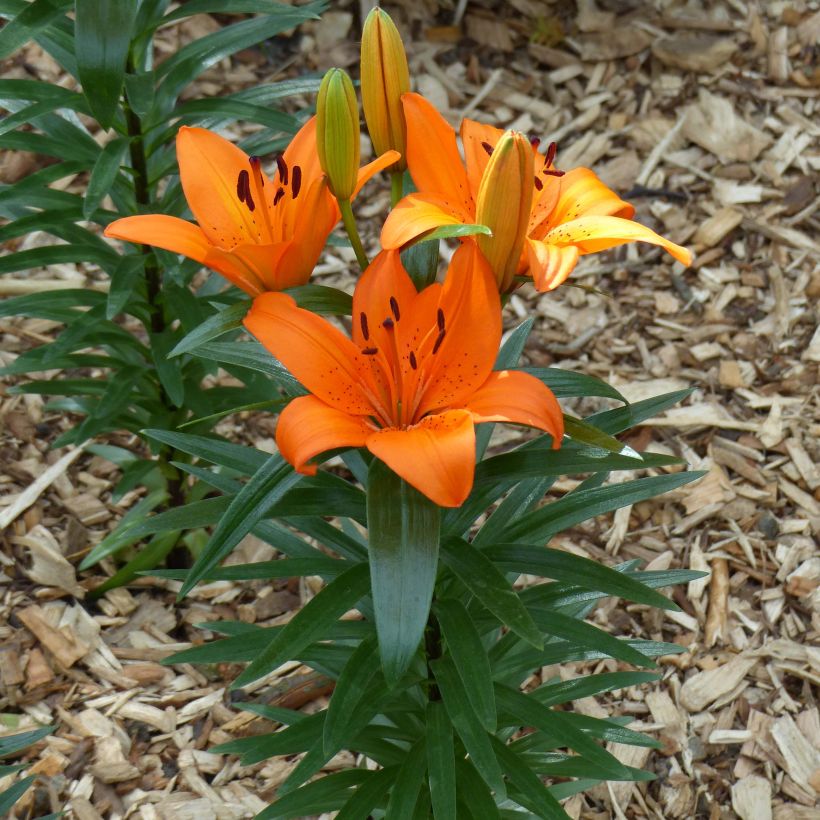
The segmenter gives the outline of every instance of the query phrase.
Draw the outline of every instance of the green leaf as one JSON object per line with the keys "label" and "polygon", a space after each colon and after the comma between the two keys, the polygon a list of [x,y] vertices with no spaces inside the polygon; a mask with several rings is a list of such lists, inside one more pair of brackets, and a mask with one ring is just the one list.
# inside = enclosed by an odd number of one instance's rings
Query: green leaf
{"label": "green leaf", "polygon": [[288,396],[306,395],[306,391],[302,386],[272,354],[256,341],[248,343],[236,342],[211,342],[200,345],[192,351],[193,355],[224,364],[230,364],[244,367],[264,373],[271,377],[274,383],[274,387],[280,389]]}
{"label": "green leaf", "polygon": [[[104,146],[97,159],[92,170],[83,204],[83,214],[86,219],[90,219],[112,187],[129,146],[129,138],[122,137],[110,141]],[[126,1],[120,5],[129,5]]]}
{"label": "green leaf", "polygon": [[393,766],[377,771],[369,772],[370,776],[358,786],[353,794],[336,815],[336,820],[360,820],[370,816],[373,809],[381,802],[396,778],[398,771],[398,766]]}
{"label": "green leaf", "polygon": [[22,779],[1,793],[0,794],[0,814],[7,816],[14,805],[28,789],[36,779],[36,775],[31,775]]}
{"label": "green leaf", "polygon": [[71,309],[72,314],[79,318],[85,316],[85,311],[72,309],[99,306],[105,301],[105,294],[87,289],[72,289],[68,288],[10,298],[0,301],[0,317],[19,316],[42,318],[50,318],[50,311]]}
{"label": "green leaf", "polygon": [[438,267],[440,246],[438,240],[431,241],[418,241],[405,250],[401,252],[401,261],[419,291],[430,285],[435,281]]}
{"label": "green leaf", "polygon": [[160,564],[178,542],[180,534],[178,530],[156,536],[129,561],[108,579],[91,590],[88,594],[89,600],[95,600],[109,590],[123,586],[134,580],[139,574]]}
{"label": "green leaf", "polygon": [[0,737],[0,758],[4,758],[24,749],[34,744],[54,731],[55,726],[45,726],[37,729],[28,731],[10,736]]}
{"label": "green leaf", "polygon": [[143,275],[144,256],[140,253],[124,255],[117,264],[112,273],[106,308],[106,317],[109,321],[122,311],[134,290],[139,283]]}
{"label": "green leaf", "polygon": [[242,326],[242,321],[250,307],[250,302],[244,300],[223,309],[204,321],[182,339],[169,353],[169,357],[174,357],[182,354],[191,352],[200,345],[232,330],[236,330]]}
{"label": "green leaf", "polygon": [[374,609],[382,665],[388,684],[394,684],[407,669],[419,645],[428,618],[438,564],[440,511],[436,505],[404,481],[378,459],[374,459],[370,469],[367,493],[367,511],[370,569]]}
{"label": "green leaf", "polygon": [[426,732],[426,744],[428,780],[434,820],[449,820],[456,816],[456,794],[455,761],[452,726],[448,718],[444,704],[439,701],[431,701],[427,703]]}
{"label": "green leaf", "polygon": [[446,565],[478,600],[485,607],[517,635],[539,650],[543,647],[543,639],[539,630],[520,598],[505,577],[485,555],[463,539],[450,538],[442,543],[442,557]]}
{"label": "green leaf", "polygon": [[303,478],[278,456],[271,456],[255,473],[250,480],[231,501],[230,505],[220,520],[208,543],[194,564],[179,593],[179,597],[184,597],[210,571],[219,564],[268,512],[284,493]]}
{"label": "green leaf", "polygon": [[364,728],[351,722],[370,682],[379,669],[378,660],[377,643],[375,639],[368,639],[360,644],[350,657],[336,683],[327,711],[323,732],[324,752],[332,755],[345,746],[350,747],[353,737]]}
{"label": "green leaf", "polygon": [[545,684],[532,691],[531,695],[537,699],[540,703],[546,706],[561,704],[598,694],[657,680],[659,676],[655,673],[639,672],[614,672],[580,677],[572,680],[551,682]]}
{"label": "green leaf", "polygon": [[427,764],[425,742],[423,737],[410,749],[396,776],[385,816],[395,820],[412,820],[421,787],[424,780]]}
{"label": "green leaf", "polygon": [[336,810],[345,804],[352,794],[352,789],[363,783],[374,774],[364,769],[348,769],[324,776],[280,798],[273,804],[255,816],[254,820],[278,820],[288,818],[302,818]]}
{"label": "green leaf", "polygon": [[75,54],[80,79],[88,103],[101,126],[106,129],[111,126],[119,104],[136,7],[134,2],[111,2],[107,0],[76,0],[75,11]]}
{"label": "green leaf", "polygon": [[[209,581],[226,580],[233,581],[268,580],[318,575],[326,579],[334,578],[349,567],[349,563],[323,554],[317,551],[315,557],[305,558],[281,558],[273,560],[215,568],[202,580]],[[152,571],[151,576],[175,580],[184,580],[190,570],[184,569],[165,569]]]}
{"label": "green leaf", "polygon": [[586,397],[591,396],[611,398],[627,404],[626,398],[618,391],[600,379],[586,374],[555,368],[529,367],[520,367],[516,369],[534,376],[547,385],[557,397]]}
{"label": "green leaf", "polygon": [[549,634],[571,642],[579,646],[601,652],[609,656],[638,666],[655,668],[657,664],[646,655],[633,648],[628,641],[619,639],[600,629],[586,622],[552,610],[531,610],[536,621],[542,630]]}
{"label": "green leaf", "polygon": [[145,436],[160,442],[180,451],[243,474],[250,474],[260,469],[269,460],[269,455],[257,449],[228,442],[222,439],[150,428],[142,431]]}
{"label": "green leaf", "polygon": [[423,235],[422,241],[432,241],[451,238],[461,238],[473,235],[492,235],[491,229],[487,226],[476,224],[454,224],[450,225],[443,225]]}
{"label": "green leaf", "polygon": [[457,758],[456,765],[458,792],[458,802],[459,812],[454,816],[461,817],[462,813],[471,820],[500,820],[501,816],[495,801],[487,784],[471,762],[462,758]]}
{"label": "green leaf", "polygon": [[72,5],[71,0],[35,0],[27,5],[0,30],[0,60],[4,60],[26,42],[35,38],[39,32],[44,29]]}
{"label": "green leaf", "polygon": [[676,611],[680,610],[674,602],[630,577],[595,561],[565,551],[521,544],[498,544],[487,549],[484,554],[503,571],[542,576],[574,584],[584,588],[598,590],[605,594],[648,605]]}
{"label": "green leaf", "polygon": [[583,420],[564,414],[564,428],[565,434],[575,441],[625,456],[633,458],[638,466],[642,457],[632,448],[588,423]]}
{"label": "green leaf", "polygon": [[570,492],[560,499],[522,516],[510,526],[504,536],[511,541],[546,541],[556,534],[583,521],[628,505],[657,496],[700,478],[706,473],[700,472],[685,472],[673,474],[643,478],[608,486]]}
{"label": "green leaf", "polygon": [[490,741],[490,735],[485,731],[473,709],[450,658],[440,658],[430,663],[448,715],[453,726],[460,737],[474,765],[486,782],[496,793],[497,797],[502,798],[505,794],[505,786],[503,777]]}
{"label": "green leaf", "polygon": [[[622,763],[577,728],[559,711],[548,708],[530,696],[510,687],[496,683],[495,690],[499,710],[504,713],[509,713],[519,726],[535,728],[551,738],[557,747],[565,747],[574,751],[597,768],[594,776],[602,775],[608,779],[629,779],[628,772]],[[504,722],[510,726],[509,718]]]}
{"label": "green leaf", "polygon": [[491,669],[488,657],[480,638],[467,610],[459,600],[452,598],[445,598],[435,603],[434,610],[446,641],[448,650],[474,711],[485,729],[490,732],[495,732],[497,719]]}
{"label": "green leaf", "polygon": [[97,264],[106,270],[118,256],[112,247],[108,252],[90,244],[76,244],[72,243],[47,246],[11,253],[0,257],[0,274],[12,272],[56,264],[82,262]]}
{"label": "green leaf", "polygon": [[182,407],[185,399],[185,386],[181,370],[181,362],[177,359],[170,359],[168,355],[173,344],[175,336],[175,331],[168,327],[165,331],[152,333],[150,338],[152,359],[159,379],[170,402],[175,407]]}
{"label": "green leaf", "polygon": [[156,78],[153,71],[139,71],[126,74],[124,78],[126,95],[128,103],[135,114],[141,118],[146,117],[150,111],[153,104]]}
{"label": "green leaf", "polygon": [[568,820],[568,816],[555,798],[540,779],[530,768],[525,761],[506,745],[496,738],[492,738],[493,747],[500,763],[511,782],[517,791],[513,799],[521,805],[536,813],[537,817],[543,820]]}
{"label": "green leaf", "polygon": [[325,3],[313,3],[300,7],[280,6],[276,14],[241,21],[187,44],[157,67],[156,72],[160,82],[158,96],[163,107],[169,106],[189,83],[206,70],[226,57],[264,41],[317,15],[324,7]]}
{"label": "green leaf", "polygon": [[640,423],[658,414],[680,402],[692,393],[692,389],[686,389],[672,392],[631,404],[624,407],[597,413],[585,418],[584,421],[611,435],[615,435]]}
{"label": "green leaf", "polygon": [[296,301],[298,306],[313,313],[337,315],[350,315],[352,311],[352,296],[336,288],[325,286],[309,284],[291,288],[284,291]]}
{"label": "green leaf", "polygon": [[363,563],[352,567],[332,581],[302,608],[282,629],[258,656],[234,682],[231,688],[239,688],[267,674],[282,663],[298,654],[300,650],[322,637],[327,628],[343,614],[356,605],[369,589],[368,569]]}
{"label": "green leaf", "polygon": [[144,524],[147,515],[167,500],[168,496],[164,490],[155,490],[140,500],[127,511],[113,532],[110,533],[87,554],[80,564],[80,570],[89,569],[101,560],[129,544],[139,540],[139,535],[132,536],[132,530],[136,530],[139,524]]}

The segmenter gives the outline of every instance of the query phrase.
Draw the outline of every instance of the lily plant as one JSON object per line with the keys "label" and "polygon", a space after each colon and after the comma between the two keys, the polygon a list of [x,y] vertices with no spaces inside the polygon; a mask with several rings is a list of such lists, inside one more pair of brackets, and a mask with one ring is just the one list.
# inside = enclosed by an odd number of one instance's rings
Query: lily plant
{"label": "lily plant", "polygon": [[[333,689],[327,704],[311,715],[250,698],[241,704],[267,727],[211,751],[238,754],[244,766],[275,756],[297,755],[272,804],[258,818],[301,817],[336,810],[338,818],[564,818],[562,800],[601,781],[648,779],[603,742],[657,747],[657,741],[619,718],[605,719],[572,710],[572,700],[652,682],[655,656],[683,651],[677,644],[620,637],[586,620],[598,600],[610,595],[648,606],[678,608],[656,588],[698,577],[689,571],[642,572],[635,561],[609,567],[548,543],[564,528],[681,486],[699,474],[669,469],[677,458],[630,449],[615,436],[686,397],[684,391],[629,405],[610,385],[584,374],[520,364],[533,318],[512,329],[502,344],[508,294],[532,281],[542,298],[569,279],[580,257],[636,240],[661,247],[680,263],[689,264],[690,252],[633,219],[635,210],[585,168],[557,169],[556,145],[466,119],[459,135],[428,101],[410,90],[411,80],[399,32],[387,13],[376,7],[365,20],[360,61],[365,120],[378,159],[360,169],[360,114],[353,80],[341,69],[330,70],[318,88],[317,110],[280,155],[251,157],[223,137],[200,128],[180,127],[176,147],[182,188],[196,223],[162,213],[133,215],[111,223],[105,235],[183,254],[222,276],[246,294],[187,335],[175,348],[266,374],[278,412],[275,455],[210,436],[151,429],[145,434],[189,457],[179,468],[211,495],[131,525],[128,534],[156,533],[197,524],[214,527],[191,569],[161,571],[185,595],[202,579],[262,580],[319,575],[325,586],[284,625],[213,624],[225,638],[180,652],[165,662],[247,662],[232,687],[261,686],[296,658]],[[358,263],[352,295],[324,287],[319,302],[303,296],[325,244],[340,219]],[[370,262],[351,204],[363,184],[380,171],[390,173],[391,207],[381,227],[381,248]],[[277,549],[275,561],[220,567],[233,548],[251,532]],[[560,400],[589,395],[621,404],[580,419],[561,409]],[[492,446],[496,423],[520,425],[524,436],[516,445]],[[343,748],[355,753],[356,767],[327,774],[328,763]],[[564,679],[540,670],[578,662],[597,664]],[[441,241],[458,242],[445,270],[439,270]],[[560,475],[585,475],[570,492],[554,485]],[[611,485],[606,478],[619,469],[645,473]]]}

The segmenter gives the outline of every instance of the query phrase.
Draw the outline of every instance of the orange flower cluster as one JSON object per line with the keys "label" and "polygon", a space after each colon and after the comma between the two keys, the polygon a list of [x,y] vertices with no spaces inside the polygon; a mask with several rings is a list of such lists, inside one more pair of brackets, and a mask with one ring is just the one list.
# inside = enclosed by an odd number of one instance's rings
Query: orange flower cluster
{"label": "orange flower cluster", "polygon": [[[105,235],[179,252],[216,271],[255,299],[244,325],[311,393],[293,400],[281,414],[276,435],[281,453],[300,473],[313,474],[321,454],[340,448],[364,447],[441,507],[459,507],[472,490],[475,461],[475,422],[501,421],[528,425],[549,433],[556,448],[563,437],[563,416],[554,395],[541,381],[518,371],[493,371],[501,337],[501,299],[530,277],[538,291],[550,291],[565,281],[581,256],[636,240],[658,245],[686,265],[691,253],[633,220],[634,208],[606,187],[590,169],[557,170],[555,142],[540,152],[538,141],[465,118],[460,130],[463,161],[455,132],[427,100],[409,91],[409,70],[398,30],[385,12],[376,7],[366,21],[362,43],[361,92],[368,131],[380,157],[359,169],[358,106],[350,77],[336,68],[327,74],[319,94],[317,115],[306,123],[276,162],[275,177],[268,177],[257,157],[249,157],[226,139],[203,129],[182,127],[176,140],[182,187],[197,224],[167,215],[136,215],[111,223]],[[351,336],[305,309],[281,291],[307,282],[333,228],[342,217],[349,232],[350,199],[380,169],[400,175],[406,167],[416,188],[391,210],[380,233],[383,250],[365,270],[354,291]],[[463,236],[443,281],[418,292],[399,259],[399,251],[446,225],[484,225],[491,233]]]}

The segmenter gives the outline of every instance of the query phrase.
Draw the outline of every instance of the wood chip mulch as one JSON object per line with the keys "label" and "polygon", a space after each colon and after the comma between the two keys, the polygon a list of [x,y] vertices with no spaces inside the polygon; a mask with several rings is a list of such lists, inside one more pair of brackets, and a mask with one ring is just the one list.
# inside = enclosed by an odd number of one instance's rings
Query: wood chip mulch
{"label": "wood chip mulch", "polygon": [[[635,0],[460,2],[386,3],[406,37],[416,86],[456,124],[463,115],[559,141],[558,167],[592,166],[612,188],[638,206],[637,219],[696,252],[695,265],[685,270],[653,247],[635,245],[583,259],[569,286],[543,297],[524,286],[508,304],[508,326],[533,313],[539,318],[526,353],[530,364],[556,366],[601,376],[634,400],[690,386],[695,390],[682,405],[643,425],[627,441],[635,448],[674,453],[708,474],[699,483],[584,524],[555,539],[552,545],[611,563],[639,557],[649,568],[688,567],[712,573],[671,593],[683,610],[673,614],[610,601],[595,610],[593,621],[619,635],[677,642],[686,653],[661,659],[662,682],[576,702],[575,709],[595,716],[624,715],[663,743],[661,751],[615,746],[622,760],[658,774],[654,783],[601,786],[565,804],[572,818],[676,818],[809,820],[818,817],[820,730],[818,711],[820,604],[820,502],[817,298],[820,294],[819,250],[820,9],[808,0],[751,4],[736,0],[640,3]],[[145,580],[107,594],[96,606],[82,603],[82,593],[116,568],[110,561],[81,576],[75,566],[141,495],[137,491],[112,504],[115,465],[76,449],[48,449],[69,420],[44,410],[42,399],[5,392],[18,379],[6,379],[0,398],[0,735],[51,722],[59,729],[28,752],[27,760],[41,777],[15,810],[20,819],[62,809],[77,820],[249,818],[267,804],[297,761],[277,759],[243,769],[234,758],[207,752],[216,743],[276,727],[235,707],[227,688],[239,669],[229,665],[164,667],[158,662],[171,653],[214,637],[202,623],[229,618],[268,625],[284,622],[318,587],[312,582],[201,585],[181,605],[174,605],[175,584]],[[213,94],[357,61],[361,3],[340,2],[316,22],[261,50],[244,52],[208,72],[194,93]],[[257,699],[312,711],[323,707],[329,692],[322,681],[294,662],[245,691]],[[105,277],[90,265],[59,265],[0,278],[0,295],[65,286],[105,287]],[[0,319],[0,362],[52,338],[60,328],[50,321]],[[273,447],[273,419],[244,413],[221,422],[219,433],[269,450]],[[160,35],[160,56],[221,25],[202,14]],[[350,257],[335,247],[324,258],[317,281],[351,287]],[[387,190],[376,185],[359,205],[374,244]],[[614,661],[542,669],[530,682],[615,669]],[[38,157],[7,151],[0,170],[7,182],[36,170]],[[51,59],[30,44],[23,58],[42,78],[59,79]],[[250,537],[230,561],[263,560],[275,553]],[[18,56],[0,66],[5,77],[26,76]],[[51,243],[51,238],[35,232],[13,249]],[[573,412],[589,412],[603,405],[589,400],[566,404]],[[137,450],[138,440],[117,434],[105,440]],[[355,758],[341,753],[328,768],[355,766]],[[85,178],[60,181],[69,190],[82,190]],[[559,494],[579,483],[572,476],[557,483]]]}

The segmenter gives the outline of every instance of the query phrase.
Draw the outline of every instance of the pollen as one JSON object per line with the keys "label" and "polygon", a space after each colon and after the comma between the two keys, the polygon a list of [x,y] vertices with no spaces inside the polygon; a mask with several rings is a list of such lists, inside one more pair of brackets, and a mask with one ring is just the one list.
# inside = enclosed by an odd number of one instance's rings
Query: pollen
{"label": "pollen", "polygon": [[369,334],[369,330],[367,317],[365,313],[361,311],[360,316],[360,323],[361,331],[363,336],[366,341],[370,338]]}
{"label": "pollen", "polygon": [[389,300],[391,310],[394,316],[396,321],[400,321],[400,312],[398,302],[394,296],[391,296]]}
{"label": "pollen", "polygon": [[286,161],[282,155],[278,155],[276,158],[276,162],[281,184],[286,186],[288,183],[288,167]]}
{"label": "pollen", "polygon": [[292,170],[292,174],[291,187],[293,198],[297,199],[301,186],[301,166],[295,165]]}

